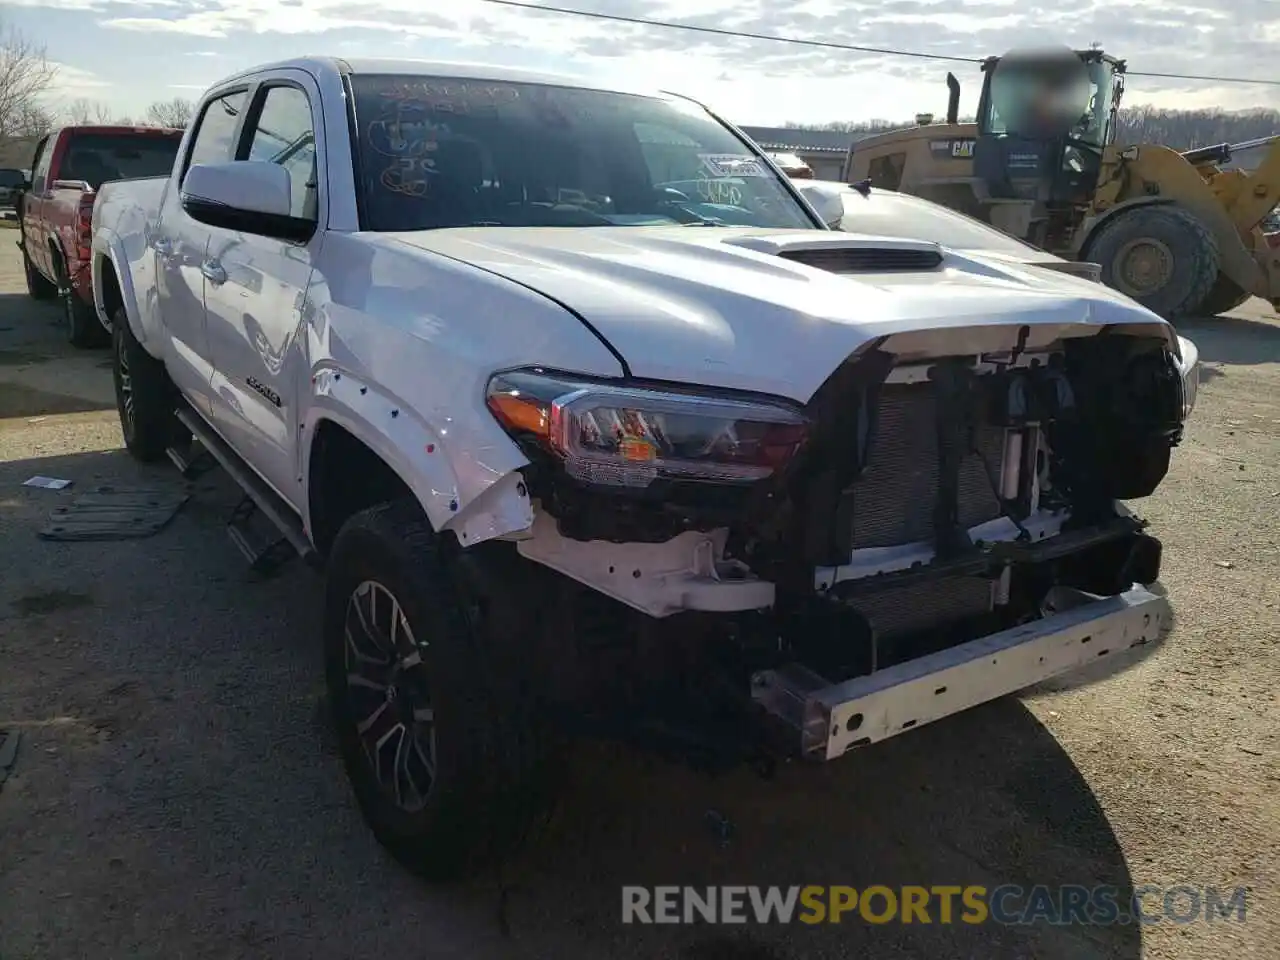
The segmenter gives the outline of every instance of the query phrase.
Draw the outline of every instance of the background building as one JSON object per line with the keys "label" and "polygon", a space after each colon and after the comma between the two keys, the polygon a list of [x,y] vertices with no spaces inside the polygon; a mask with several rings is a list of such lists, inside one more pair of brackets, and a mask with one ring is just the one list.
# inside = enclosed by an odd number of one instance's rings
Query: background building
{"label": "background building", "polygon": [[820,131],[778,127],[741,126],[742,131],[754,140],[766,152],[795,154],[811,168],[815,179],[839,180],[841,176],[845,158],[851,144],[860,135],[841,131]]}

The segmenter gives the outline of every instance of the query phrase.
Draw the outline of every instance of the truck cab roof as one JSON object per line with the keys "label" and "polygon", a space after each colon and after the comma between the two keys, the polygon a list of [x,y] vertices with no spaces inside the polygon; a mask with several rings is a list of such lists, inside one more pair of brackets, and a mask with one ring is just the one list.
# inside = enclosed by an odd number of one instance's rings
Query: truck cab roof
{"label": "truck cab roof", "polygon": [[660,90],[613,82],[598,78],[523,69],[471,61],[366,57],[342,58],[331,56],[308,56],[267,63],[229,76],[213,86],[218,87],[238,80],[274,70],[297,69],[319,76],[325,73],[350,74],[389,74],[410,76],[441,77],[552,85],[616,93],[625,93],[658,97],[664,95]]}

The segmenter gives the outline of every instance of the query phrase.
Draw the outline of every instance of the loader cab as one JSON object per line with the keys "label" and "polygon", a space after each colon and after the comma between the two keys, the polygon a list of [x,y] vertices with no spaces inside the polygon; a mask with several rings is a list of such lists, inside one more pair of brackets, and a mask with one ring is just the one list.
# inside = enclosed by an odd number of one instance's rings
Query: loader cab
{"label": "loader cab", "polygon": [[[974,172],[993,198],[1035,201],[1051,208],[1082,208],[1090,203],[1098,184],[1104,151],[1115,139],[1119,103],[1123,87],[1125,63],[1098,50],[1074,51],[1084,69],[1083,78],[1071,76],[1061,63],[1005,62],[999,57],[988,58],[982,65],[984,80],[979,104],[978,134],[974,149]],[[1071,94],[1084,109],[1075,123],[1047,122],[1043,128],[1035,123],[1036,111],[1030,107],[1039,96],[1059,94],[1069,81],[1080,80],[1079,91]]]}

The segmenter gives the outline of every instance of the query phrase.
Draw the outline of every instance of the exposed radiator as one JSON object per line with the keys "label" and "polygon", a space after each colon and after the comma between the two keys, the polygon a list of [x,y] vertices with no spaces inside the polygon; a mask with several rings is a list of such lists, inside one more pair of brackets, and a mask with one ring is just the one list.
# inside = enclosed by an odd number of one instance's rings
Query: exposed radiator
{"label": "exposed radiator", "polygon": [[[939,475],[935,419],[935,388],[931,382],[912,384],[886,384],[880,395],[877,430],[872,443],[869,466],[854,488],[853,543],[854,548],[881,547],[933,539],[934,532],[933,516]],[[975,447],[983,455],[968,454],[961,463],[959,490],[959,520],[965,528],[1000,517],[1001,508],[986,469],[999,483],[1004,447],[1004,429],[985,425],[975,430]]]}

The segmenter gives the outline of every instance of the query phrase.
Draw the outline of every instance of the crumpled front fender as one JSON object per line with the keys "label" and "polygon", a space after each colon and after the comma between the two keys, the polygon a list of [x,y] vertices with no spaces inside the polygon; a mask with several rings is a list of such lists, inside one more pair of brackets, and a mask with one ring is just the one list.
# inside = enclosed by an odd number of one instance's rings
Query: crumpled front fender
{"label": "crumpled front fender", "polygon": [[[321,424],[327,420],[359,439],[384,461],[410,488],[436,531],[453,530],[462,546],[528,531],[534,521],[533,507],[519,469],[529,462],[495,425],[496,443],[486,448],[486,463],[492,478],[481,487],[460,477],[459,461],[465,454],[465,466],[474,477],[474,454],[471,450],[460,451],[404,402],[348,373],[329,367],[314,374],[308,414],[303,426],[302,463],[310,463],[312,445]],[[310,503],[310,473],[306,472],[305,502]],[[306,528],[312,529],[309,515]]]}

